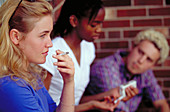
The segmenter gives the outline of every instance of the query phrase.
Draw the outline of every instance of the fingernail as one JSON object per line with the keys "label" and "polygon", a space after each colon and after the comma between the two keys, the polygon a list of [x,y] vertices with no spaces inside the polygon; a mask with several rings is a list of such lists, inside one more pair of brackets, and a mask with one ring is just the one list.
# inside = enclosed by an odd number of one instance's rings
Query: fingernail
{"label": "fingernail", "polygon": [[55,54],[53,54],[52,57],[55,57]]}

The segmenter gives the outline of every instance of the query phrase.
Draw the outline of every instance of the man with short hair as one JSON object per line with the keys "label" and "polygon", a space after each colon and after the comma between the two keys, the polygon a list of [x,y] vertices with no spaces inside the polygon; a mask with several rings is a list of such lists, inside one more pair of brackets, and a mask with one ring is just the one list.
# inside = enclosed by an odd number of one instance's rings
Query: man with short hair
{"label": "man with short hair", "polygon": [[[164,36],[164,35],[159,32],[152,29],[150,29],[141,32],[137,35],[134,42],[135,46],[128,52],[119,51],[113,55],[107,57],[99,61],[98,61],[92,65],[91,70],[90,82],[86,90],[86,93],[93,95],[105,92],[117,87],[130,81],[130,80],[134,80],[138,83],[137,84],[138,93],[133,92],[133,88],[132,87],[132,92],[130,93],[133,97],[127,101],[121,101],[118,106],[115,110],[115,112],[123,111],[128,112],[135,112],[137,109],[142,99],[143,95],[147,96],[152,100],[153,104],[156,108],[162,112],[170,112],[168,104],[154,75],[152,70],[151,69],[157,64],[163,63],[168,56],[169,51],[169,47],[167,41]],[[130,94],[129,93],[126,92],[126,94]]]}

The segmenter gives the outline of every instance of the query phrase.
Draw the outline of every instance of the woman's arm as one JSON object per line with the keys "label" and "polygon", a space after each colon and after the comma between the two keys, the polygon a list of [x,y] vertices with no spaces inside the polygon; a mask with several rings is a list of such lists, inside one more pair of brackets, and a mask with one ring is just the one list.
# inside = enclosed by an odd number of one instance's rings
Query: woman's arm
{"label": "woman's arm", "polygon": [[[62,95],[61,96],[59,105],[56,110],[58,112],[74,112],[74,106],[75,102],[74,95],[74,72],[75,74],[74,64],[71,58],[67,55],[55,55],[52,57],[58,59],[58,62],[55,62],[54,65],[59,67],[57,67],[57,68],[61,74],[63,79],[64,84],[63,87]],[[62,51],[58,50],[57,49],[56,54],[59,54],[64,53]]]}
{"label": "woman's arm", "polygon": [[100,110],[113,111],[116,106],[117,108],[118,103],[119,105],[119,100],[115,105],[113,102],[111,97],[107,96],[105,96],[103,101],[92,100],[88,102],[80,104],[75,107],[75,111],[78,112],[83,112],[88,110],[92,110],[95,109]]}
{"label": "woman's arm", "polygon": [[118,99],[116,98],[120,97],[119,91],[119,87],[115,88],[113,88],[108,91],[104,92],[94,95],[89,95],[87,96],[83,95],[83,97],[82,97],[80,102],[82,103],[87,102],[93,100],[103,100],[105,96],[110,96],[111,98]]}

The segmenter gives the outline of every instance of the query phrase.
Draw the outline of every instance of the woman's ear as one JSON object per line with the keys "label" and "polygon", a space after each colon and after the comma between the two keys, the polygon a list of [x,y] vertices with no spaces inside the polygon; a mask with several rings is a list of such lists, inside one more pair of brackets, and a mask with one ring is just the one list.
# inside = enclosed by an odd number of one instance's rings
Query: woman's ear
{"label": "woman's ear", "polygon": [[76,16],[75,15],[71,15],[69,19],[70,23],[72,26],[72,27],[76,27],[78,23],[78,20]]}
{"label": "woman's ear", "polygon": [[16,45],[20,44],[19,43],[20,37],[21,36],[19,31],[16,29],[12,29],[11,31],[10,29],[9,35],[12,42]]}

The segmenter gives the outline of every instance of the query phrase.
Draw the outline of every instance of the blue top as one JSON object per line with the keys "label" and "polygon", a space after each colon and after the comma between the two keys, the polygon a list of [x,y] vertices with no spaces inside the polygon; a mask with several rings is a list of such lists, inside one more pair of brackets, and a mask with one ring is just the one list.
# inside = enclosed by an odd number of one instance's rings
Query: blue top
{"label": "blue top", "polygon": [[10,76],[5,76],[7,77],[0,78],[0,112],[54,112],[54,111],[56,108],[57,107],[55,102],[52,99],[48,93],[48,92],[43,85],[42,88],[36,91],[27,83],[22,79],[18,78],[14,78],[18,80],[19,81],[15,81],[10,78]]}

